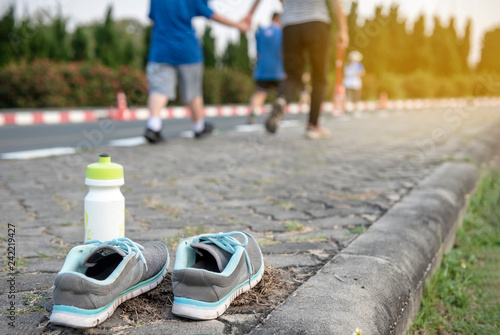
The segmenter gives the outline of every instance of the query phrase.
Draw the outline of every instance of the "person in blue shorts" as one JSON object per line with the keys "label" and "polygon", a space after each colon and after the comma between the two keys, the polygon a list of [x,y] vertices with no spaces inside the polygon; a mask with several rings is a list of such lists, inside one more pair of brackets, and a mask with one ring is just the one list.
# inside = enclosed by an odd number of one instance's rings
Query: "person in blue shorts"
{"label": "person in blue shorts", "polygon": [[[237,28],[243,32],[248,31],[249,25],[247,21],[243,20],[235,22],[215,12],[207,6],[207,0],[151,0],[149,17],[153,22],[152,32],[147,66],[146,70],[149,88],[148,107],[151,113],[144,136],[151,143],[157,143],[164,140],[161,134],[162,122],[160,115],[161,110],[167,105],[168,101],[176,98],[177,78],[179,82],[179,89],[182,100],[190,107],[195,138],[200,138],[212,132],[214,128],[212,124],[204,121],[203,112],[202,78],[203,74],[203,55],[202,48],[191,22],[193,17],[202,16],[226,25]],[[251,8],[251,14],[255,8]]]}
{"label": "person in blue shorts", "polygon": [[258,29],[255,36],[256,40],[257,60],[253,75],[255,82],[255,91],[250,99],[251,109],[248,121],[249,125],[253,123],[256,115],[256,109],[263,105],[270,90],[276,90],[283,79],[285,75],[283,65],[282,42],[281,17],[280,13],[273,13],[271,23],[268,27]]}

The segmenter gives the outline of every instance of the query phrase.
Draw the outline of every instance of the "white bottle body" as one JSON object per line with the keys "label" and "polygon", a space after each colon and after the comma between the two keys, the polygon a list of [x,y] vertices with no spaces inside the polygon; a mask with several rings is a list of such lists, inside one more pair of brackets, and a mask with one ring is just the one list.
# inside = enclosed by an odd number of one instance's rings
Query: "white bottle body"
{"label": "white bottle body", "polygon": [[85,236],[84,241],[94,240],[107,241],[125,236],[125,200],[120,190],[120,186],[124,185],[124,179],[100,180],[86,178],[85,183],[90,188],[84,200]]}

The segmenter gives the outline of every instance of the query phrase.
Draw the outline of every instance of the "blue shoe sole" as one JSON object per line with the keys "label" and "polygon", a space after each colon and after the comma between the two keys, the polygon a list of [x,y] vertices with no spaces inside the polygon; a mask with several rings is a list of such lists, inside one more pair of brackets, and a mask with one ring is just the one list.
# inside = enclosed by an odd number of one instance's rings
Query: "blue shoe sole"
{"label": "blue shoe sole", "polygon": [[225,312],[235,298],[243,293],[248,291],[261,281],[264,271],[264,264],[263,261],[260,270],[251,278],[250,283],[246,281],[234,289],[222,299],[216,302],[210,303],[187,298],[175,297],[174,298],[172,309],[172,313],[177,316],[197,320],[209,320],[217,318]]}

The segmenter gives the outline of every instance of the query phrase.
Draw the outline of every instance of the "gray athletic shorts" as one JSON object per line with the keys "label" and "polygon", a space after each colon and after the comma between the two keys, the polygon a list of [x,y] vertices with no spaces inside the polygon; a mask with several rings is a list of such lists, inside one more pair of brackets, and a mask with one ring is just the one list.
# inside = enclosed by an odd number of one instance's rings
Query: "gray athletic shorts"
{"label": "gray athletic shorts", "polygon": [[177,78],[179,78],[179,88],[182,100],[185,103],[190,101],[197,97],[202,96],[202,89],[203,67],[203,63],[184,64],[176,66],[169,65],[164,63],[148,62],[146,70],[149,88],[149,93],[157,93],[165,95],[171,100],[176,100],[176,90]]}

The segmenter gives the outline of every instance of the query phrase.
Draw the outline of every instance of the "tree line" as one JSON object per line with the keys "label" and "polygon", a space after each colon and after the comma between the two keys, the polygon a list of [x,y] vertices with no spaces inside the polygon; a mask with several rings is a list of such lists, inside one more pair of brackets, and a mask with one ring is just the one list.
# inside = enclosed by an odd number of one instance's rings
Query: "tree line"
{"label": "tree line", "polygon": [[[12,62],[47,58],[59,61],[97,61],[104,65],[114,68],[123,65],[138,67],[144,67],[147,60],[151,30],[151,26],[142,24],[138,21],[133,19],[117,21],[113,19],[113,9],[109,6],[103,21],[85,25],[77,26],[72,33],[68,32],[68,20],[59,13],[54,16],[43,10],[19,20],[15,19],[15,8],[12,4],[0,19],[0,67]],[[246,35],[242,34],[238,42],[229,42],[225,52],[221,57],[216,56],[215,45],[215,39],[212,35],[211,29],[208,25],[202,37],[206,67],[211,68],[226,66],[240,70],[245,73],[251,73],[251,63],[248,54],[248,41]]]}
{"label": "tree line", "polygon": [[397,5],[393,5],[387,9],[378,6],[371,17],[360,22],[358,15],[358,2],[352,2],[348,17],[350,43],[347,53],[354,50],[361,52],[364,57],[363,62],[367,75],[364,79],[363,94],[365,98],[376,98],[381,91],[389,92],[389,97],[416,98],[453,96],[493,95],[500,94],[500,63],[496,61],[500,45],[500,27],[485,33],[482,43],[481,58],[477,64],[471,66],[469,62],[471,43],[472,20],[468,19],[461,34],[457,33],[456,19],[452,17],[446,22],[434,16],[432,33],[427,31],[427,17],[422,14],[412,24],[408,24],[407,19],[401,14]]}
{"label": "tree line", "polygon": [[[351,43],[347,52],[354,50],[360,51],[364,56],[363,61],[367,74],[364,80],[363,97],[375,99],[381,91],[389,92],[389,96],[394,98],[469,95],[475,94],[474,83],[486,75],[495,78],[500,75],[500,64],[497,60],[500,47],[500,27],[484,33],[480,62],[472,68],[468,61],[471,45],[472,20],[468,20],[461,34],[457,33],[456,21],[453,17],[446,23],[435,17],[432,33],[426,32],[427,18],[422,14],[411,26],[394,5],[387,9],[378,6],[371,17],[361,22],[358,17],[358,3],[353,1],[348,16],[349,31]],[[103,19],[94,23],[77,26],[72,32],[68,32],[68,20],[59,13],[54,15],[44,11],[20,19],[16,18],[14,4],[0,17],[0,73],[7,65],[44,59],[62,63],[75,62],[98,63],[114,70],[124,66],[143,71],[147,60],[151,27],[136,20],[115,20],[110,6]],[[233,74],[238,73],[239,83],[250,87],[247,91],[251,91],[251,74],[254,60],[249,57],[247,35],[241,33],[238,41],[228,43],[224,52],[220,55],[216,53],[216,41],[208,24],[201,38],[204,49],[205,68],[212,74],[223,76],[220,72],[229,71]],[[332,50],[330,78],[334,75],[335,50]],[[496,94],[496,90],[490,87],[483,93]],[[225,83],[230,79],[227,75],[219,81]],[[223,101],[223,98],[214,96],[213,101]],[[335,24],[331,31],[335,33]]]}

